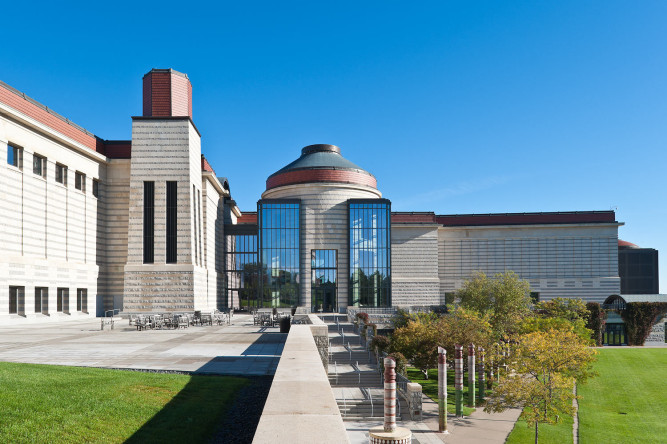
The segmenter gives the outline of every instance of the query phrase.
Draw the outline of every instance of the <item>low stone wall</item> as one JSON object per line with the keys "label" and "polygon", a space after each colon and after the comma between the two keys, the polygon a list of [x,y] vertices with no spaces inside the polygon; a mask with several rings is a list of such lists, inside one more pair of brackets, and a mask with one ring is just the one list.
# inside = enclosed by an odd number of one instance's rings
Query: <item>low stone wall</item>
{"label": "low stone wall", "polygon": [[314,336],[322,336],[324,324],[320,325],[317,318],[312,325],[292,325],[285,344],[262,415],[252,444],[287,443],[293,444],[308,443],[337,444],[350,442],[333,393],[330,386]]}

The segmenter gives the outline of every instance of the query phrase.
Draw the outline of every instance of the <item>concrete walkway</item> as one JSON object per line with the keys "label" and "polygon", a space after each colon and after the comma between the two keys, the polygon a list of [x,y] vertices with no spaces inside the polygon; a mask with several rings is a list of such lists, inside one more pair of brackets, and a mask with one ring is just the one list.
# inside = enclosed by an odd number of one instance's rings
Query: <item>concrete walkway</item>
{"label": "concrete walkway", "polygon": [[[514,426],[521,412],[521,409],[510,409],[502,413],[485,413],[481,407],[470,415],[459,419],[448,413],[448,434],[436,433],[442,442],[454,444],[503,444]],[[438,404],[424,395],[423,400],[423,422],[434,432],[438,431]]]}
{"label": "concrete walkway", "polygon": [[40,324],[0,327],[0,361],[27,363],[152,370],[166,370],[233,375],[271,375],[275,373],[287,334],[278,333],[279,329],[254,326],[250,315],[235,315],[231,325],[195,327],[177,330],[157,330],[137,331],[126,319],[117,321],[114,330],[100,331],[100,319],[73,320],[56,324]]}

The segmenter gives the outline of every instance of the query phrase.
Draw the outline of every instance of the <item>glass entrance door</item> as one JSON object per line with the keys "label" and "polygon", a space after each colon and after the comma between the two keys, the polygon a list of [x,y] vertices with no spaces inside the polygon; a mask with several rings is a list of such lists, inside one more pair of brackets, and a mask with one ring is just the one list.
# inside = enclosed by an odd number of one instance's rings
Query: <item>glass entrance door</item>
{"label": "glass entrance door", "polygon": [[324,286],[319,288],[313,289],[313,293],[312,297],[313,303],[312,311],[314,312],[331,313],[337,311],[336,290],[335,286]]}
{"label": "glass entrance door", "polygon": [[326,313],[337,312],[337,250],[311,250],[311,311],[314,312]]}
{"label": "glass entrance door", "polygon": [[627,344],[626,339],[625,328],[624,324],[618,323],[611,324],[606,324],[606,328],[603,337],[603,341],[604,345],[614,346]]}

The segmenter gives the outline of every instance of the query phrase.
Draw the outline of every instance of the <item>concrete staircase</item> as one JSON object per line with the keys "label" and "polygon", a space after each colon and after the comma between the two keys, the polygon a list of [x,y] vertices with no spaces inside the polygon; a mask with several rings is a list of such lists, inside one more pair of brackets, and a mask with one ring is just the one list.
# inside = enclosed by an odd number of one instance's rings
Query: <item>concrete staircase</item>
{"label": "concrete staircase", "polygon": [[[329,330],[330,353],[329,358],[329,380],[342,416],[345,421],[363,420],[371,417],[379,418],[383,417],[383,395],[384,391],[382,378],[377,368],[375,357],[360,344],[360,336],[354,332],[354,325],[348,322],[346,315],[322,315],[321,317],[328,326]],[[400,395],[397,416],[407,411],[407,405]]]}

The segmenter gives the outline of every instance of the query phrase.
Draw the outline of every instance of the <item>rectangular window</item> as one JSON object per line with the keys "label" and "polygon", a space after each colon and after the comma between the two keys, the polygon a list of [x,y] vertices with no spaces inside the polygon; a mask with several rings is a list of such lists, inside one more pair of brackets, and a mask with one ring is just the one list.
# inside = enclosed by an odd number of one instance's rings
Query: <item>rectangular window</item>
{"label": "rectangular window", "polygon": [[144,181],[144,217],[143,224],[144,222],[143,233],[144,237],[143,248],[143,262],[152,264],[154,261],[154,182],[150,181]]}
{"label": "rectangular window", "polygon": [[61,312],[69,314],[69,288],[57,288],[57,312]]}
{"label": "rectangular window", "polygon": [[168,181],[167,184],[166,233],[166,263],[177,263],[177,211],[178,207],[177,196],[177,181]]}
{"label": "rectangular window", "polygon": [[66,186],[67,184],[67,166],[60,164],[57,163],[55,166],[55,178],[56,182],[60,183]]}
{"label": "rectangular window", "polygon": [[85,193],[85,183],[86,175],[82,173],[77,171],[75,174],[75,188]]}
{"label": "rectangular window", "polygon": [[35,313],[48,314],[48,287],[35,287]]}
{"label": "rectangular window", "polygon": [[37,154],[33,154],[33,170],[34,174],[41,176],[41,177],[46,178],[46,158]]}
{"label": "rectangular window", "polygon": [[349,219],[349,298],[348,305],[360,307],[391,307],[391,238],[390,229],[391,203],[385,199],[349,199],[348,203]]}
{"label": "rectangular window", "polygon": [[293,307],[299,305],[300,299],[300,241],[300,202],[296,200],[269,200],[258,201],[259,243],[259,259],[261,263],[261,290],[259,306],[266,307]]}
{"label": "rectangular window", "polygon": [[77,289],[77,312],[80,312],[87,313],[87,289]]}
{"label": "rectangular window", "polygon": [[92,192],[94,197],[98,198],[99,196],[99,180],[95,179],[93,179],[92,186]]}
{"label": "rectangular window", "polygon": [[9,314],[17,314],[24,315],[24,301],[25,287],[11,286],[9,288]]}
{"label": "rectangular window", "polygon": [[198,219],[199,235],[198,240],[199,238],[199,263],[201,267],[203,264],[202,258],[203,254],[202,241],[202,232],[201,209],[201,195],[199,190],[197,191],[198,203]]}
{"label": "rectangular window", "polygon": [[9,144],[7,146],[7,163],[20,169],[22,169],[23,164],[22,159],[23,161],[23,149],[17,146]]}
{"label": "rectangular window", "polygon": [[196,189],[193,183],[193,196],[192,200],[193,204],[193,218],[194,250],[194,262],[197,266],[198,255],[198,251],[197,246],[198,245],[197,238],[198,240],[197,233],[197,216],[196,193]]}

